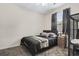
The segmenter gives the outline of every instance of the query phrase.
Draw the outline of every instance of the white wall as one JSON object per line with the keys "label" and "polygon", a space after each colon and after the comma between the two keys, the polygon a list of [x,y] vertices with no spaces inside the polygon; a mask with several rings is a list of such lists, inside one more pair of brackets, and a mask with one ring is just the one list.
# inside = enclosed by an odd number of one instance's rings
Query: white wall
{"label": "white wall", "polygon": [[43,22],[44,17],[43,19],[44,16],[40,14],[30,11],[23,9],[14,4],[0,4],[0,49],[11,48],[9,47],[19,46],[20,45],[20,41],[22,37],[26,36],[40,34],[38,33],[42,32],[44,26],[43,25],[44,20]]}
{"label": "white wall", "polygon": [[44,23],[44,29],[49,30],[51,30],[51,16],[52,15],[48,14],[44,16],[44,20],[45,18]]}
{"label": "white wall", "polygon": [[68,4],[65,4],[60,7],[53,9],[52,8],[52,12],[45,15],[45,20],[46,18],[45,22],[45,26],[44,24],[46,30],[47,29],[51,29],[51,25],[50,27],[51,23],[51,15],[56,12],[60,12],[64,10],[63,9],[67,8],[71,8],[71,14],[78,13],[79,13],[79,4],[77,3],[72,3]]}

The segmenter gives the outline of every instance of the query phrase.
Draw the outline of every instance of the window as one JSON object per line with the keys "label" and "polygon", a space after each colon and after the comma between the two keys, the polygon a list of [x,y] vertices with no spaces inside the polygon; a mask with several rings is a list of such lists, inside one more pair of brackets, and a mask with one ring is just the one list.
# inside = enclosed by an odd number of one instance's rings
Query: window
{"label": "window", "polygon": [[62,32],[62,27],[63,23],[62,25],[63,17],[63,12],[58,12],[57,15],[57,28],[58,32]]}

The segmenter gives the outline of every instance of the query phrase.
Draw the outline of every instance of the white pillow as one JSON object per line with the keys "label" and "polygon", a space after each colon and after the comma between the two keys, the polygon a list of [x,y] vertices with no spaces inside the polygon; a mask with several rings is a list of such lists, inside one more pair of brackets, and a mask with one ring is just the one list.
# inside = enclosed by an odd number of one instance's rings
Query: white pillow
{"label": "white pillow", "polygon": [[43,32],[39,35],[46,37],[50,36],[49,35],[48,33],[44,32]]}
{"label": "white pillow", "polygon": [[56,37],[58,36],[54,33],[49,33],[47,34],[51,37],[52,35],[52,37]]}

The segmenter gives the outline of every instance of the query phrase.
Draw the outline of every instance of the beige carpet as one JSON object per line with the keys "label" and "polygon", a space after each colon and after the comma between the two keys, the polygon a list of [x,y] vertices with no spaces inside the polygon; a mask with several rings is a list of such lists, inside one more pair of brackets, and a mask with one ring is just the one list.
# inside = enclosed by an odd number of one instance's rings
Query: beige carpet
{"label": "beige carpet", "polygon": [[[17,46],[19,47],[10,48],[8,49],[0,50],[0,56],[31,56],[30,52],[29,52],[27,48],[26,50],[26,48],[22,46]],[[56,47],[53,47],[45,51],[35,55],[38,56],[67,56],[68,54],[68,53],[67,49],[63,49],[58,47],[59,46],[54,46]]]}

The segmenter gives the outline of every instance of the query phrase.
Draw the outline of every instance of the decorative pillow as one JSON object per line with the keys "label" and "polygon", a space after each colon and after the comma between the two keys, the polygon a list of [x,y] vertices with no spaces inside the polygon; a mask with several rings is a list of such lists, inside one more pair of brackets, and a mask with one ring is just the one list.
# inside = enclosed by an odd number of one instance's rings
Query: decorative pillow
{"label": "decorative pillow", "polygon": [[54,33],[49,33],[49,37],[56,37],[58,36]]}
{"label": "decorative pillow", "polygon": [[41,35],[40,36],[44,37],[48,37],[50,35],[47,33],[43,32],[39,34]]}

